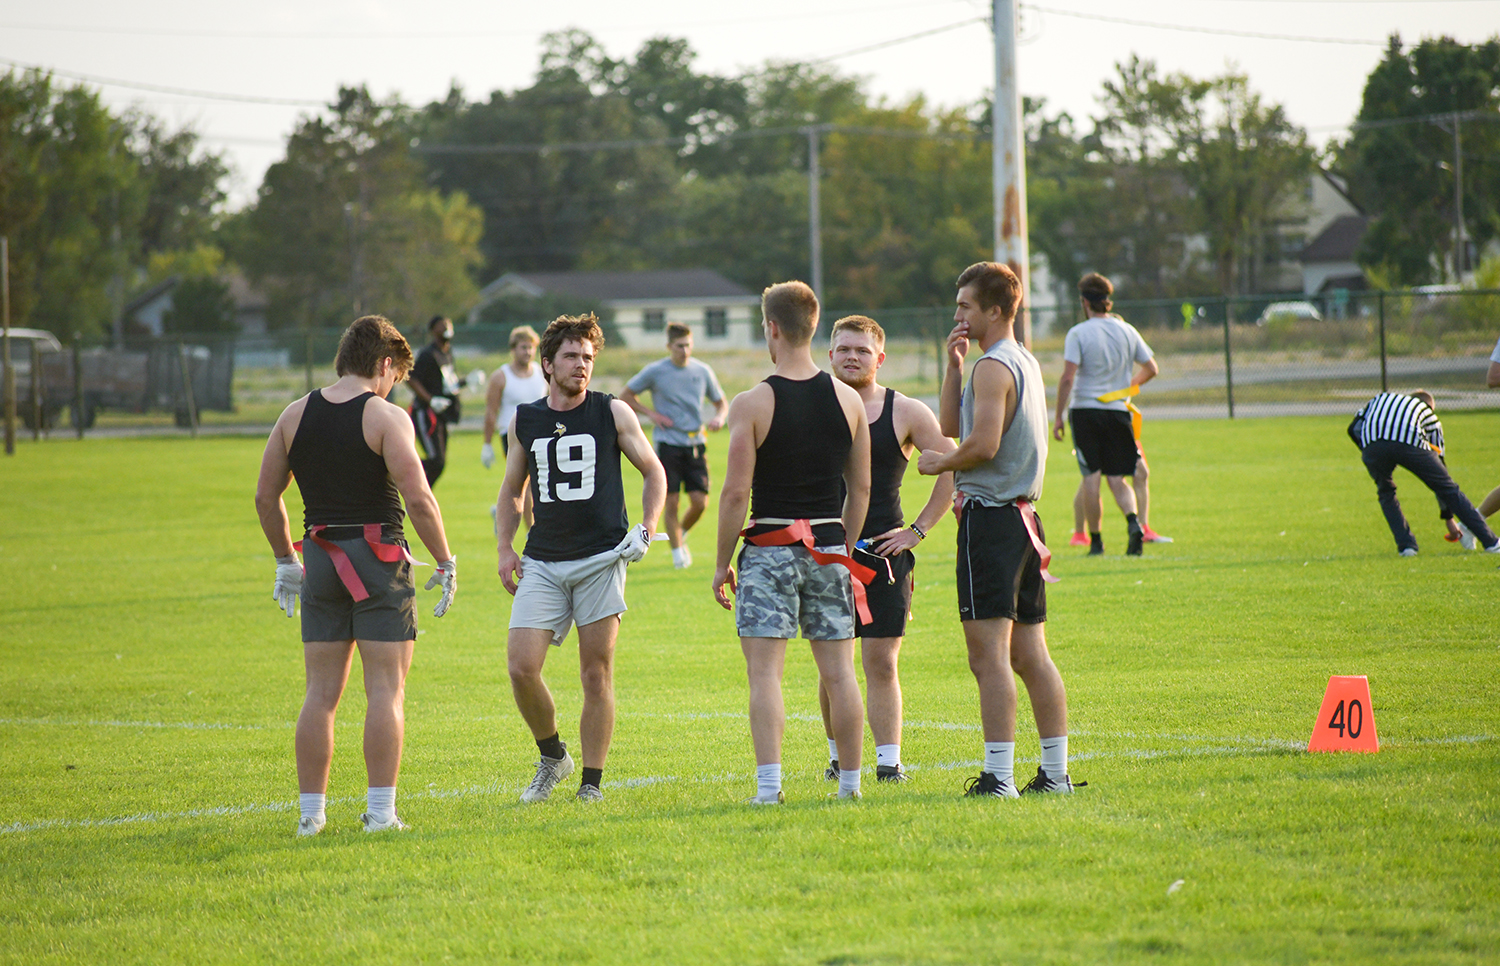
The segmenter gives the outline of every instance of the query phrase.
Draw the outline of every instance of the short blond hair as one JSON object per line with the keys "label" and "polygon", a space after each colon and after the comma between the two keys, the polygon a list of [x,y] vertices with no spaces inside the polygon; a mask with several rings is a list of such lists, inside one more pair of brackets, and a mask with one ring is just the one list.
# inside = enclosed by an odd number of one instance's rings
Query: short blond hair
{"label": "short blond hair", "polygon": [[820,311],[817,296],[806,283],[794,280],[775,284],[766,288],[762,295],[762,312],[765,320],[775,322],[789,345],[797,346],[809,344],[818,324]]}
{"label": "short blond hair", "polygon": [[840,319],[832,326],[831,341],[836,341],[840,332],[847,331],[859,332],[870,336],[882,350],[887,339],[884,330],[876,321],[866,316],[858,315],[850,315]]}
{"label": "short blond hair", "polygon": [[519,343],[523,341],[536,345],[540,342],[540,338],[534,329],[528,325],[521,325],[513,328],[510,334],[508,344],[512,349]]}

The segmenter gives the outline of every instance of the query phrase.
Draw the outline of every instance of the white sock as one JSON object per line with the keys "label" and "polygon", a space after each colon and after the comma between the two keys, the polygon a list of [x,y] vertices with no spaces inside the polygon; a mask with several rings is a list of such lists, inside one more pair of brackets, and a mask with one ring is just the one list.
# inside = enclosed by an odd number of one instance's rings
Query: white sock
{"label": "white sock", "polygon": [[326,793],[299,793],[299,800],[300,816],[318,821],[326,820],[325,810],[326,802]]}
{"label": "white sock", "polygon": [[395,817],[396,786],[376,787],[368,787],[367,796],[367,812],[373,821],[380,822],[388,822]]}
{"label": "white sock", "polygon": [[782,789],[782,767],[780,763],[759,765],[756,770],[758,791],[758,797],[762,799],[774,799]]}
{"label": "white sock", "polygon": [[833,738],[828,738],[829,755],[830,759],[836,761],[838,758],[838,752],[836,740]]}
{"label": "white sock", "polygon": [[1066,735],[1041,739],[1041,756],[1040,767],[1050,777],[1061,777],[1067,773],[1067,755],[1068,739]]}
{"label": "white sock", "polygon": [[839,774],[839,794],[844,795],[860,792],[861,773],[859,769],[848,770],[840,769]]}
{"label": "white sock", "polygon": [[1001,782],[1008,780],[1013,782],[1014,764],[1014,742],[988,742],[984,743],[985,753],[983,770],[995,775]]}
{"label": "white sock", "polygon": [[901,765],[900,744],[876,745],[877,766],[895,767]]}

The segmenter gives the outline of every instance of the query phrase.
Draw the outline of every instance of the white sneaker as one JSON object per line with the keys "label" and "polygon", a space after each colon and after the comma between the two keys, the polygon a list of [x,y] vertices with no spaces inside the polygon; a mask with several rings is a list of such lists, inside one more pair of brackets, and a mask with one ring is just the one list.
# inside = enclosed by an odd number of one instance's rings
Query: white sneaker
{"label": "white sneaker", "polygon": [[590,784],[583,784],[579,789],[575,796],[578,801],[586,803],[601,802],[604,797],[598,786]]}
{"label": "white sneaker", "polygon": [[411,828],[405,824],[393,814],[390,820],[382,822],[376,820],[366,812],[359,816],[366,833],[372,833],[386,831],[407,831]]}
{"label": "white sneaker", "polygon": [[1408,547],[1409,548],[1404,548],[1399,551],[1399,555],[1403,557],[1414,557],[1418,555],[1417,549]]}
{"label": "white sneaker", "polygon": [[841,800],[845,799],[854,800],[862,800],[862,795],[861,790],[856,789],[846,791],[842,789],[836,793],[836,798]]}
{"label": "white sneaker", "polygon": [[1455,523],[1460,533],[1460,543],[1463,548],[1467,550],[1473,550],[1478,549],[1478,545],[1477,540],[1473,532],[1460,521],[1455,518]]}
{"label": "white sneaker", "polygon": [[673,562],[675,569],[685,569],[691,566],[692,562],[692,556],[690,551],[686,544],[672,550]]}
{"label": "white sneaker", "polygon": [[772,797],[764,797],[757,795],[747,800],[746,804],[751,806],[774,805],[784,804],[785,800],[783,792],[779,791]]}
{"label": "white sneaker", "polygon": [[1019,793],[1012,779],[1008,778],[1002,781],[990,772],[982,772],[977,777],[966,780],[965,797],[992,797],[1010,799],[1015,799],[1019,797]]}
{"label": "white sneaker", "polygon": [[574,769],[574,762],[563,743],[564,754],[561,759],[555,759],[540,755],[535,775],[528,787],[521,794],[520,801],[526,803],[535,803],[547,800],[555,786],[563,779],[569,776]]}
{"label": "white sneaker", "polygon": [[323,818],[314,818],[310,816],[302,816],[299,821],[296,834],[300,837],[317,835],[321,832],[326,823],[326,816]]}

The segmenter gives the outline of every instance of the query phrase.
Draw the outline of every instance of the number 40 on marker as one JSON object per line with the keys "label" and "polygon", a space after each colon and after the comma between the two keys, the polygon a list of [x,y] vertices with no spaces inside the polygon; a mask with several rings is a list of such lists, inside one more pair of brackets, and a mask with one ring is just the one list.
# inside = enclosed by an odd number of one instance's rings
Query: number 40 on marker
{"label": "number 40 on marker", "polygon": [[1347,751],[1376,752],[1379,748],[1367,677],[1363,675],[1353,676],[1336,675],[1331,677],[1308,746],[1308,751]]}

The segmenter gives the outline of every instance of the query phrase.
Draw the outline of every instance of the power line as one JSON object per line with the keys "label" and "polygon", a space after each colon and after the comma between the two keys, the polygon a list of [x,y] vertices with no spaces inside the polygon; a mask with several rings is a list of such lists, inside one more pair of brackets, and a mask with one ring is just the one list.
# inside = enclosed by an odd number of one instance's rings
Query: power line
{"label": "power line", "polygon": [[978,23],[989,23],[989,16],[980,16],[930,29],[823,57],[808,61],[811,64],[825,63],[834,60],[879,50]]}
{"label": "power line", "polygon": [[288,106],[326,107],[325,101],[293,98],[280,98],[205,91],[103,77],[25,63],[0,56],[0,63],[25,70],[33,70],[48,74],[53,74],[99,85],[178,95],[208,100]]}
{"label": "power line", "polygon": [[1342,38],[1329,38],[1279,34],[1221,28],[1193,26],[1140,20],[1047,7],[1022,2],[1021,8],[1064,17],[1154,29],[1268,40],[1345,45],[1385,47],[1387,40],[1369,40]]}

